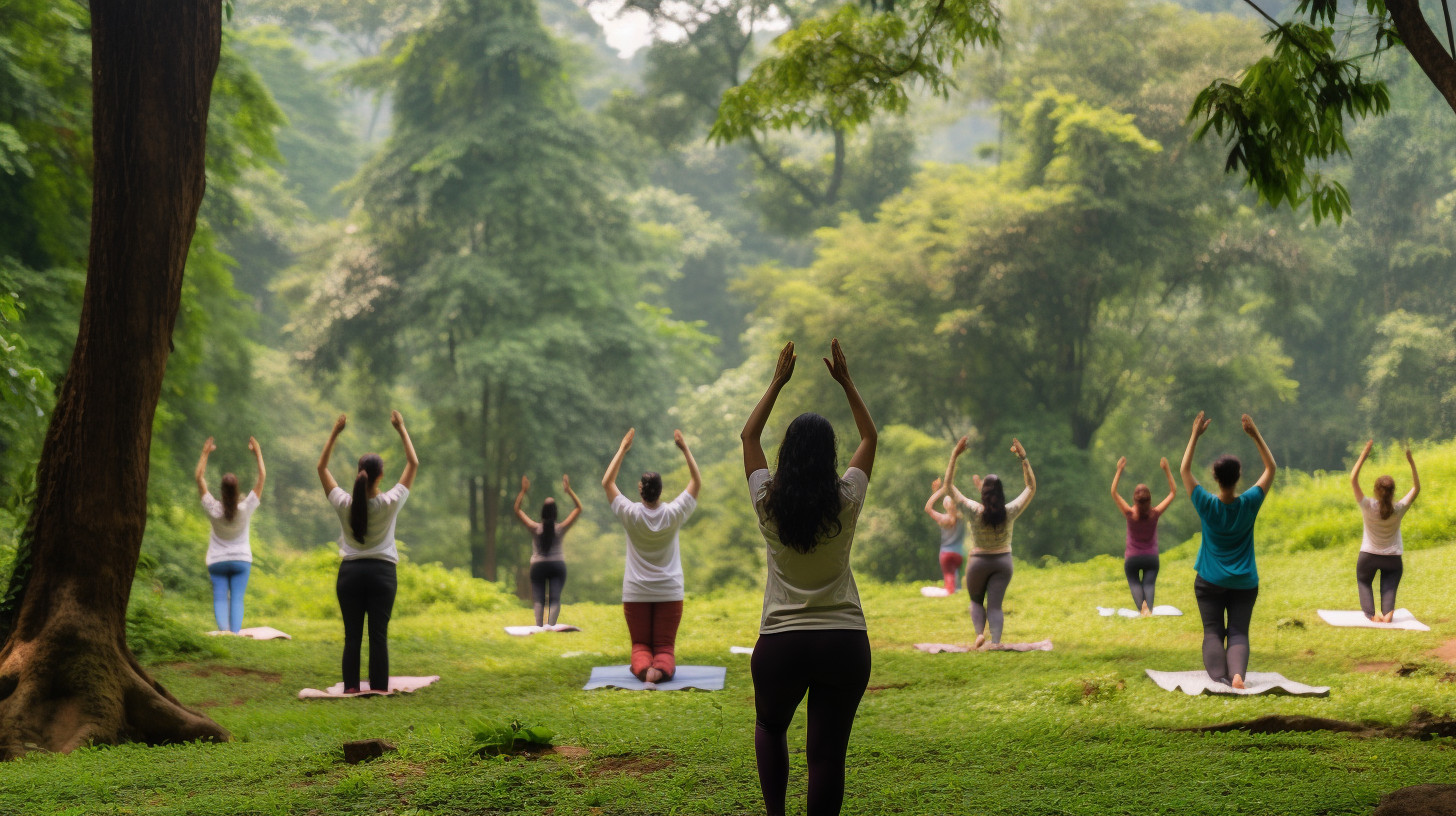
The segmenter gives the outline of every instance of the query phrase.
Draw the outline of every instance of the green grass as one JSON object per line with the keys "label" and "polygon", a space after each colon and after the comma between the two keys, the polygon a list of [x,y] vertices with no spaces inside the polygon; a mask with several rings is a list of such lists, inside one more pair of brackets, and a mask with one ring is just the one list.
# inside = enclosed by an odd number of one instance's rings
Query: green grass
{"label": "green grass", "polygon": [[[1456,636],[1455,546],[1433,547],[1409,554],[1401,601],[1434,627],[1430,633],[1334,629],[1316,619],[1316,607],[1353,607],[1353,547],[1262,556],[1263,584],[1253,632],[1254,668],[1334,687],[1330,698],[1192,698],[1160,691],[1142,675],[1143,668],[1197,669],[1200,632],[1192,596],[1191,546],[1165,554],[1159,599],[1189,612],[1185,617],[1136,620],[1096,617],[1094,605],[1127,604],[1119,563],[1110,558],[1046,569],[1019,565],[1008,596],[1007,640],[1054,639],[1053,653],[925,655],[910,648],[916,641],[965,641],[969,626],[962,599],[922,599],[914,585],[862,586],[874,651],[873,688],[862,704],[850,750],[847,814],[1369,814],[1382,793],[1410,784],[1450,781],[1451,741],[1359,739],[1341,735],[1193,735],[1167,729],[1283,712],[1392,723],[1406,722],[1414,706],[1451,714],[1455,686],[1440,679],[1450,668],[1427,652]],[[236,735],[231,744],[102,748],[0,764],[0,813],[257,814],[732,814],[761,812],[751,744],[752,691],[747,658],[728,654],[728,646],[753,644],[760,598],[745,592],[689,601],[679,641],[680,662],[728,665],[728,688],[719,693],[580,692],[592,665],[625,662],[626,631],[618,607],[568,605],[561,619],[584,626],[585,633],[510,639],[500,627],[529,620],[525,609],[467,613],[442,611],[398,618],[391,629],[394,674],[442,674],[439,685],[399,698],[300,702],[296,690],[335,683],[341,630],[334,620],[278,617],[251,620],[293,632],[293,642],[226,642],[227,656],[153,667],[156,676],[184,701],[203,708]],[[556,730],[558,743],[586,749],[582,758],[475,758],[469,750],[470,722],[515,719]],[[340,743],[369,736],[389,739],[401,752],[361,766],[344,765]],[[803,812],[803,709],[789,738],[794,760],[790,812]],[[1410,663],[1420,668],[1409,676],[1357,670],[1362,663]],[[183,620],[210,629],[206,608]]]}

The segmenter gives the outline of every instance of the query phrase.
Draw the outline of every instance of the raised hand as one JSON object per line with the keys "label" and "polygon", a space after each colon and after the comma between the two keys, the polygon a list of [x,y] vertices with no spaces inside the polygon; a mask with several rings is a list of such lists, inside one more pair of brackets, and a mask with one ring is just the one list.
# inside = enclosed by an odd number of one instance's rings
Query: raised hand
{"label": "raised hand", "polygon": [[630,451],[632,445],[635,438],[635,428],[629,428],[629,431],[624,436],[621,442],[620,447],[623,452]]}
{"label": "raised hand", "polygon": [[1026,451],[1018,439],[1013,438],[1013,443],[1010,450],[1021,460],[1023,461],[1027,458]]}
{"label": "raised hand", "polygon": [[782,349],[777,359],[771,385],[780,388],[791,379],[796,363],[795,345],[791,340]]}
{"label": "raised hand", "polygon": [[1362,459],[1368,457],[1371,452],[1373,448],[1373,439],[1369,439],[1366,444],[1361,455]]}
{"label": "raised hand", "polygon": [[530,485],[529,479],[524,474],[521,478],[520,492],[524,494],[529,491]]}
{"label": "raised hand", "polygon": [[1200,411],[1195,418],[1193,423],[1192,434],[1194,438],[1200,437],[1205,433],[1212,419],[1205,419],[1205,411]]}
{"label": "raised hand", "polygon": [[1159,464],[1161,469],[1170,474],[1171,474],[1171,470],[1169,462],[1166,457],[1162,457]]}
{"label": "raised hand", "polygon": [[942,482],[941,478],[938,477],[933,480],[932,484],[932,488],[933,492],[937,492],[941,489]]}
{"label": "raised hand", "polygon": [[979,492],[982,488],[983,480],[981,476],[977,474],[972,474],[971,478],[974,488]]}
{"label": "raised hand", "polygon": [[683,436],[680,430],[675,429],[673,435],[675,445],[682,451],[687,451],[687,445]]}
{"label": "raised hand", "polygon": [[1249,414],[1241,414],[1241,424],[1242,428],[1247,435],[1257,438],[1258,431],[1253,420]]}
{"label": "raised hand", "polygon": [[203,452],[205,454],[209,454],[217,449],[213,437],[209,437],[204,441]]}
{"label": "raised hand", "polygon": [[965,452],[968,447],[968,436],[963,436],[958,440],[952,454],[957,457]]}
{"label": "raised hand", "polygon": [[255,437],[250,436],[248,444],[248,448],[250,452],[257,453],[259,449],[257,441]]}
{"label": "raised hand", "polygon": [[[1127,461],[1125,455],[1119,458],[1116,464],[1116,469],[1119,474],[1125,470],[1126,462]],[[1165,465],[1167,460],[1164,460]]]}
{"label": "raised hand", "polygon": [[833,379],[842,386],[846,386],[852,383],[847,366],[847,362],[839,342],[836,337],[831,343],[831,358],[822,358]]}
{"label": "raised hand", "polygon": [[333,427],[333,434],[337,435],[345,429],[347,422],[347,418],[345,414],[340,414],[336,420]]}
{"label": "raised hand", "polygon": [[391,410],[391,425],[398,431],[402,431],[404,427],[404,421],[402,416],[398,410]]}

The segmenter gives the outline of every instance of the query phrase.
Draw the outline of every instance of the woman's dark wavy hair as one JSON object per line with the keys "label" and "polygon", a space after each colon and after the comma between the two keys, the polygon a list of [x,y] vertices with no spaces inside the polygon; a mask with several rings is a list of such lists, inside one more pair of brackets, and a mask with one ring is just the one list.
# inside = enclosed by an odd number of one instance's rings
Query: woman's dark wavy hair
{"label": "woman's dark wavy hair", "polygon": [[1004,486],[998,475],[989,473],[982,481],[981,488],[981,503],[983,507],[980,520],[985,524],[992,527],[998,527],[1005,523],[1007,516]]}
{"label": "woman's dark wavy hair", "polygon": [[239,502],[239,483],[235,474],[227,473],[221,479],[221,501],[223,508],[224,518],[230,522],[235,518]]}
{"label": "woman's dark wavy hair", "polygon": [[543,503],[541,510],[541,523],[540,550],[542,555],[548,553],[553,545],[555,533],[555,526],[558,516],[558,508],[554,499],[547,498]]}
{"label": "woman's dark wavy hair", "polygon": [[352,493],[352,501],[350,511],[350,528],[355,540],[363,544],[367,532],[368,522],[368,487],[382,476],[382,459],[376,454],[370,453],[359,457],[358,470]]}
{"label": "woman's dark wavy hair", "polygon": [[1145,484],[1137,484],[1134,490],[1134,520],[1141,521],[1150,517],[1152,508],[1151,499],[1152,497],[1150,487]]}
{"label": "woman's dark wavy hair", "polygon": [[1212,466],[1212,472],[1216,482],[1223,487],[1232,488],[1237,485],[1241,476],[1241,462],[1238,457],[1230,454],[1223,454],[1216,459]]}
{"label": "woman's dark wavy hair", "polygon": [[800,553],[812,552],[820,541],[838,535],[842,528],[839,516],[842,508],[835,433],[830,421],[815,413],[803,413],[789,424],[778,452],[777,468],[769,484],[764,510],[767,518],[772,521],[783,544]]}

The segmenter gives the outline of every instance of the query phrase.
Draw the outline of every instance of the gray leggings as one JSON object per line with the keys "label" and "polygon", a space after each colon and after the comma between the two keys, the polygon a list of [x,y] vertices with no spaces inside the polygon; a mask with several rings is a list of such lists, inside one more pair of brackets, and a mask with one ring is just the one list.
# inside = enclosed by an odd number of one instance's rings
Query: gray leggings
{"label": "gray leggings", "polygon": [[1387,556],[1364,552],[1360,552],[1357,558],[1356,573],[1360,601],[1362,610],[1367,617],[1372,617],[1375,613],[1372,585],[1378,570],[1380,574],[1380,605],[1382,613],[1394,611],[1397,589],[1403,573],[1403,561],[1401,555]]}
{"label": "gray leggings", "polygon": [[1134,608],[1140,610],[1145,602],[1150,609],[1155,605],[1155,588],[1161,560],[1156,552],[1150,554],[1127,556],[1124,564],[1125,574],[1133,600]]}
{"label": "gray leggings", "polygon": [[1195,578],[1194,591],[1204,630],[1203,659],[1206,671],[1211,679],[1228,685],[1234,675],[1246,678],[1250,652],[1249,632],[1253,610],[1258,596],[1258,587],[1246,589],[1231,589],[1216,585],[1199,576]]}
{"label": "gray leggings", "polygon": [[970,610],[976,634],[981,635],[989,622],[991,643],[1000,643],[1004,620],[1002,604],[1013,573],[1013,561],[1010,553],[990,554],[972,554],[966,574],[965,583],[970,599]]}

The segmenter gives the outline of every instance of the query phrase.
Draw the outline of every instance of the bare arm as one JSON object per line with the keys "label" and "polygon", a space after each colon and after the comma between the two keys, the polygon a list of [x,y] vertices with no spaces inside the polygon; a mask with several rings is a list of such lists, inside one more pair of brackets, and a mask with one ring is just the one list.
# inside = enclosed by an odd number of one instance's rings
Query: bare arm
{"label": "bare arm", "polygon": [[513,512],[519,522],[534,533],[538,531],[538,524],[527,515],[522,509],[522,505],[529,489],[529,481],[527,477],[523,475],[521,481],[520,489],[513,503]]}
{"label": "bare arm", "polygon": [[1415,462],[1408,447],[1405,452],[1409,464],[1411,469],[1412,487],[1403,499],[1408,505],[1414,502],[1420,492],[1420,482]]}
{"label": "bare arm", "polygon": [[1037,490],[1035,475],[1024,448],[1018,440],[1013,438],[1012,452],[1017,455],[1020,460],[1026,487],[1028,504],[1035,495]]}
{"label": "bare arm", "polygon": [[635,427],[624,435],[618,450],[609,464],[601,483],[605,491],[608,502],[612,503],[621,494],[616,485],[616,480],[626,454],[629,451],[635,437]]}
{"label": "bare arm", "polygon": [[1111,495],[1121,512],[1125,515],[1131,513],[1131,508],[1120,495],[1119,490],[1119,483],[1126,465],[1126,457],[1120,457],[1117,463],[1116,468],[1111,485]]}
{"label": "bare arm", "polygon": [[198,463],[195,470],[195,479],[199,492],[199,496],[205,496],[208,492],[208,488],[206,480],[206,470],[209,454],[216,449],[213,437],[208,437],[204,443]]}
{"label": "bare arm", "polygon": [[940,527],[947,528],[953,525],[955,520],[953,515],[940,512],[937,508],[942,498],[948,494],[941,479],[937,478],[933,483],[933,492],[926,504],[924,510]]}
{"label": "bare arm", "polygon": [[334,425],[329,438],[322,452],[317,468],[319,477],[326,495],[339,486],[327,467],[335,444],[338,437],[346,427],[346,415],[341,414],[337,419]]}
{"label": "bare arm", "polygon": [[831,343],[831,358],[825,358],[824,361],[832,376],[842,387],[848,400],[861,441],[851,459],[848,466],[862,470],[868,478],[871,474],[877,447],[878,432],[874,422],[848,371],[846,358],[836,337]]}
{"label": "bare arm", "polygon": [[260,446],[255,437],[250,437],[249,442],[249,449],[254,453],[257,467],[258,476],[254,487],[252,491],[259,499],[261,499],[266,476],[266,470]]}
{"label": "bare arm", "polygon": [[1363,465],[1368,457],[1373,447],[1373,439],[1369,440],[1357,459],[1351,472],[1350,479],[1351,487],[1354,495],[1358,502],[1364,502],[1365,496],[1359,482],[1359,478]]}
{"label": "bare arm", "polygon": [[793,342],[788,342],[780,352],[770,384],[764,394],[751,412],[740,435],[746,476],[758,470],[768,468],[767,458],[762,446],[761,437],[779,393],[792,376],[796,361]]}
{"label": "bare arm", "polygon": [[697,464],[680,430],[674,430],[674,442],[684,456],[690,473],[690,481],[686,490],[695,500],[698,496],[702,485],[701,475]]}
{"label": "bare arm", "polygon": [[563,488],[574,503],[574,508],[562,522],[562,527],[568,527],[575,522],[582,512],[583,507],[579,498],[570,485],[569,477],[563,474],[562,481]]}
{"label": "bare arm", "polygon": [[1192,472],[1192,464],[1198,440],[1207,429],[1211,421],[1205,418],[1205,413],[1201,410],[1194,420],[1189,441],[1180,466],[1180,473],[1185,489],[1191,496],[1198,483]]}
{"label": "bare arm", "polygon": [[1264,471],[1256,483],[1266,494],[1270,490],[1277,468],[1277,463],[1262,436],[1250,416],[1244,413],[1241,418],[1244,430],[1255,442],[1264,466]]}
{"label": "bare arm", "polygon": [[406,465],[399,481],[407,490],[412,489],[413,482],[419,468],[419,460],[401,414],[396,410],[391,412],[391,423],[400,436],[406,455]]}
{"label": "bare arm", "polygon": [[1166,497],[1154,508],[1156,513],[1160,515],[1165,512],[1175,499],[1176,495],[1176,484],[1174,480],[1168,460],[1164,457],[1160,459],[1160,467],[1164,472],[1167,479],[1169,491]]}

